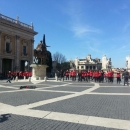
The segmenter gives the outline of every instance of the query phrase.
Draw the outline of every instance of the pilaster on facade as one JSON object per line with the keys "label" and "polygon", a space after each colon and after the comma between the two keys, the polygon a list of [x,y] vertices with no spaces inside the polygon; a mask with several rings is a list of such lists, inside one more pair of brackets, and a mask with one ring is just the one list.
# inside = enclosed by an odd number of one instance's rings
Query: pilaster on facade
{"label": "pilaster on facade", "polygon": [[20,49],[19,51],[20,47],[20,36],[16,35],[15,38],[15,42],[16,40],[15,45],[15,53],[16,51],[15,55],[16,59],[15,62],[16,60],[15,67],[16,65],[16,69],[18,72],[20,68],[19,64],[20,66],[19,60],[20,62],[19,53]]}
{"label": "pilaster on facade", "polygon": [[0,58],[0,72],[2,72],[2,58]]}
{"label": "pilaster on facade", "polygon": [[31,54],[30,52],[31,56],[29,57],[31,57],[30,64],[34,63],[33,62],[34,49],[34,41],[35,40],[31,39],[31,45],[30,49],[32,50],[30,50]]}

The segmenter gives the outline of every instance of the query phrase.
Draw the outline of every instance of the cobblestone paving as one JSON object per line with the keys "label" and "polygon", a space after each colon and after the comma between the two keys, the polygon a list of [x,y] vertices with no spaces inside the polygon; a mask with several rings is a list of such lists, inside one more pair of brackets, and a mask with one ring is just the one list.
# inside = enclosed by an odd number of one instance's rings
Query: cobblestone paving
{"label": "cobblestone paving", "polygon": [[48,81],[50,82],[42,82],[37,84],[43,84],[56,85],[60,85],[69,84],[65,82],[52,82]]}
{"label": "cobblestone paving", "polygon": [[85,125],[74,123],[59,121],[51,120],[40,118],[36,118],[32,117],[22,116],[11,114],[6,114],[8,115],[4,115],[0,116],[0,130],[120,130],[118,129],[108,128],[104,127],[94,126],[89,125]]}
{"label": "cobblestone paving", "polygon": [[112,95],[111,96],[107,95],[82,95],[84,96],[80,96],[69,99],[66,99],[66,100],[53,103],[48,104],[43,106],[40,106],[32,109],[34,109],[58,112],[74,114],[84,115],[100,117],[110,118],[117,119],[130,120],[130,96],[126,96]]}
{"label": "cobblestone paving", "polygon": [[74,86],[80,86],[78,87],[83,86],[94,86],[94,84],[86,83],[76,83],[78,84],[74,83],[69,85]]}
{"label": "cobblestone paving", "polygon": [[8,91],[15,90],[17,89],[9,88],[0,87],[0,92],[3,91]]}
{"label": "cobblestone paving", "polygon": [[33,83],[29,82],[17,82],[7,83],[1,82],[1,85],[10,86],[19,86],[17,85],[21,86],[28,85],[29,84],[30,86],[30,84],[33,85],[35,85]]}
{"label": "cobblestone paving", "polygon": [[130,93],[130,88],[126,87],[103,87],[105,88],[101,87],[103,88],[99,88],[93,91],[93,92],[104,93]]}
{"label": "cobblestone paving", "polygon": [[72,87],[68,86],[70,87],[62,86],[61,87],[47,88],[44,90],[52,90],[65,91],[71,91],[80,92],[90,88],[91,87]]}
{"label": "cobblestone paving", "polygon": [[116,84],[115,82],[113,83],[103,83],[98,85],[103,86],[115,86],[119,87],[120,86],[124,86],[121,84]]}
{"label": "cobblestone paving", "polygon": [[1,93],[0,96],[0,102],[7,104],[9,104],[15,106],[26,104],[28,104],[36,102],[43,100],[51,99],[54,98],[62,96],[68,95],[68,93],[64,93],[52,92],[48,92],[32,91],[30,90],[28,91],[13,92],[6,94],[8,93]]}

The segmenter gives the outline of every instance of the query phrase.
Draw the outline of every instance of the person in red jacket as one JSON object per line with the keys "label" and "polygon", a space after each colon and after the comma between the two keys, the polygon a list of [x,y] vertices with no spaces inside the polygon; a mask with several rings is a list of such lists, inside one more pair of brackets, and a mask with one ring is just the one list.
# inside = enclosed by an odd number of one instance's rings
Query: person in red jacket
{"label": "person in red jacket", "polygon": [[110,82],[113,83],[114,73],[111,69],[110,72]]}
{"label": "person in red jacket", "polygon": [[121,79],[121,75],[119,70],[116,74],[117,80],[117,85],[119,83],[120,84]]}
{"label": "person in red jacket", "polygon": [[95,82],[98,82],[98,73],[99,73],[97,69],[94,74],[95,78]]}

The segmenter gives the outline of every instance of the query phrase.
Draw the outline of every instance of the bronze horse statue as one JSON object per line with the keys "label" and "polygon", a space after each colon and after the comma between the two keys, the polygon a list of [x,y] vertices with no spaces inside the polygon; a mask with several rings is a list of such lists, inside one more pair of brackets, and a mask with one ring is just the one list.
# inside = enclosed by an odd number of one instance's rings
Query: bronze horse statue
{"label": "bronze horse statue", "polygon": [[34,48],[34,63],[43,65],[46,64],[47,60],[50,60],[48,58],[48,54],[47,47],[48,47],[50,46],[46,46],[45,41],[45,35],[44,35],[43,39],[43,43],[42,40],[37,46],[35,50]]}

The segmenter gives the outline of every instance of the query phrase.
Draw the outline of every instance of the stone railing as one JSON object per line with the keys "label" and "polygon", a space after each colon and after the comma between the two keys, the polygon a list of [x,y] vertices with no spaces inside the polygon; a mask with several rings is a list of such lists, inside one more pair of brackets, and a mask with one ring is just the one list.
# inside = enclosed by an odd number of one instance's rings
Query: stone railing
{"label": "stone railing", "polygon": [[29,29],[33,29],[33,25],[30,25],[20,22],[17,17],[17,20],[10,18],[1,14],[0,15],[0,19],[3,19],[10,22],[20,25]]}

